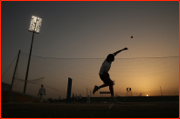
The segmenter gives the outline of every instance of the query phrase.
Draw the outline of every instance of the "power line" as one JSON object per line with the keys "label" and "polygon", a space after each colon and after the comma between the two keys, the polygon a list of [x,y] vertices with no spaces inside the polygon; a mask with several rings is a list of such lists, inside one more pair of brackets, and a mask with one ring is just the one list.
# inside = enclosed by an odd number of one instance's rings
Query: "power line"
{"label": "power line", "polygon": [[16,58],[17,58],[18,55],[16,55],[16,56],[11,63],[5,72],[2,76],[1,78],[2,80],[4,76],[11,66]]}
{"label": "power line", "polygon": [[[37,55],[33,55],[31,56],[37,57],[51,59],[104,59],[107,57],[101,58],[65,58],[51,57],[43,56]],[[146,58],[162,58],[175,57],[180,57],[178,56],[163,56],[161,57],[141,57],[127,58],[115,58],[118,59],[133,59]],[[29,54],[22,52],[23,54],[28,55],[29,55]]]}
{"label": "power line", "polygon": [[[66,93],[67,92],[61,91],[59,90],[51,87],[45,86],[43,86],[48,88],[51,89],[62,92]],[[32,81],[28,81],[26,82],[32,83],[38,85],[42,85],[37,83],[36,83]],[[20,79],[14,78],[20,81],[24,81],[23,82],[25,81],[22,79]],[[41,79],[41,78],[40,77],[40,79]]]}

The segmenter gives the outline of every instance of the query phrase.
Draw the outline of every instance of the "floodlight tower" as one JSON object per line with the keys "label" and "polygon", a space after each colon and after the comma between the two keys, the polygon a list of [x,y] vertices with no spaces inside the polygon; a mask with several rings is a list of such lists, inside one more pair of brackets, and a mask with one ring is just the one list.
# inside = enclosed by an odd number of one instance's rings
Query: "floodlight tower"
{"label": "floodlight tower", "polygon": [[36,16],[32,16],[29,29],[30,32],[33,32],[32,36],[32,40],[30,50],[28,62],[27,67],[25,81],[24,89],[23,93],[25,94],[26,90],[26,86],[28,77],[29,67],[31,58],[32,48],[33,44],[34,36],[35,33],[39,34],[42,21],[42,19],[41,18]]}

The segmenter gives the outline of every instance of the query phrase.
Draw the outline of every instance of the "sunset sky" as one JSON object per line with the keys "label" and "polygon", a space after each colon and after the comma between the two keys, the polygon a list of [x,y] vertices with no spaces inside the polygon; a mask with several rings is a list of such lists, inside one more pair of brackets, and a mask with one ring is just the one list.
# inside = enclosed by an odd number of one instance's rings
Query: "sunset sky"
{"label": "sunset sky", "polygon": [[[2,75],[17,55],[19,49],[24,55],[29,53],[32,35],[32,33],[28,31],[32,14],[42,18],[42,24],[40,34],[35,34],[32,53],[33,56],[37,56],[53,58],[61,58],[57,61],[52,60],[47,63],[44,59],[36,61],[46,63],[58,76],[50,81],[52,86],[57,78],[62,73],[58,73],[63,64],[60,65],[62,58],[80,58],[82,61],[74,61],[64,60],[66,66],[63,71],[67,73],[67,76],[71,75],[75,77],[82,75],[83,78],[91,72],[94,79],[85,80],[84,87],[80,89],[85,91],[87,87],[92,90],[95,84],[99,85],[102,83],[98,75],[100,67],[103,61],[109,53],[112,53],[125,47],[130,49],[117,55],[117,59],[113,64],[110,71],[110,75],[116,80],[115,90],[121,92],[122,82],[124,86],[123,89],[129,85],[133,85],[138,94],[143,90],[149,91],[154,90],[159,90],[161,84],[167,87],[172,87],[179,88],[179,82],[178,78],[179,72],[179,64],[178,60],[179,52],[179,2],[175,1],[151,2],[153,1],[145,2],[127,2],[121,1],[103,2],[91,2],[87,1],[83,2],[64,2],[58,1],[56,2],[1,2],[1,31],[1,71]],[[137,71],[137,67],[140,67],[150,63],[146,66],[151,68],[146,71],[147,68],[142,68],[141,74],[133,74],[132,72]],[[37,72],[41,70],[37,65],[33,64],[33,58],[32,60],[30,70],[31,71]],[[121,68],[126,68],[128,75],[133,77],[126,77],[121,71],[125,69],[117,68],[119,64]],[[122,80],[123,75],[125,79],[131,79],[135,76],[139,79],[136,83],[130,80]],[[93,66],[84,73],[80,73],[84,66],[88,66]],[[172,83],[169,83],[168,79],[164,80],[162,76],[164,73],[170,77]],[[69,69],[73,69],[76,70],[76,76],[70,73]],[[154,73],[158,75],[157,71],[161,72],[161,80],[158,76],[154,76]],[[169,57],[165,58],[156,59],[149,60],[153,57]],[[32,76],[33,72],[29,72],[30,78],[38,78]],[[170,69],[166,69],[163,63],[167,64]],[[26,65],[23,65],[23,71],[26,72]],[[147,85],[150,80],[151,85],[147,87]],[[48,76],[53,73],[48,71]],[[152,83],[155,79],[158,83]],[[86,57],[90,61],[85,61]],[[82,82],[77,77],[77,81]],[[155,66],[159,66],[159,67],[153,69]],[[151,72],[152,74],[147,74],[147,72]],[[139,85],[138,81],[143,83]],[[85,65],[81,65],[83,61]],[[57,66],[53,70],[53,66]],[[93,60],[94,57],[97,61]],[[160,62],[162,66],[159,65]],[[24,75],[23,73],[21,79]]]}

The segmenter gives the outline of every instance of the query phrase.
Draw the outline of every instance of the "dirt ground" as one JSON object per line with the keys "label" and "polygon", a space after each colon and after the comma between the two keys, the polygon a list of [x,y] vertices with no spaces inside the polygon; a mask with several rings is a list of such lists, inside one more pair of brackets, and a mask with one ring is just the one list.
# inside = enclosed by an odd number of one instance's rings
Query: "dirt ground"
{"label": "dirt ground", "polygon": [[110,103],[76,103],[72,104],[72,103],[68,104],[64,103],[29,103],[31,102],[17,103],[10,102],[8,103],[2,103],[1,106],[1,117],[4,118],[178,118],[179,116],[179,102],[132,102]]}

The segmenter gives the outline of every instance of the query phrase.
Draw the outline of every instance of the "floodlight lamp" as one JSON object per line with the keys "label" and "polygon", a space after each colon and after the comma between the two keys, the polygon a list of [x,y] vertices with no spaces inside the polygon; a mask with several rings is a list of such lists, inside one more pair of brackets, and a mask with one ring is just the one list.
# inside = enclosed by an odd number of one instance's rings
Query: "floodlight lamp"
{"label": "floodlight lamp", "polygon": [[30,24],[29,31],[39,33],[40,32],[41,22],[42,24],[42,19],[36,16],[32,16]]}

